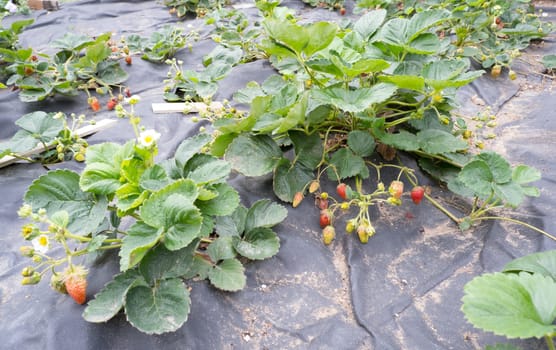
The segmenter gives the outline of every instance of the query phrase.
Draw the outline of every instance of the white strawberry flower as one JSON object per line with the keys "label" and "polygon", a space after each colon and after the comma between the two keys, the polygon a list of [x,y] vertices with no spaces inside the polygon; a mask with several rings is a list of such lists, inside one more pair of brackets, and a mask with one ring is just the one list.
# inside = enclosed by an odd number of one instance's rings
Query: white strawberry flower
{"label": "white strawberry flower", "polygon": [[42,234],[33,239],[31,242],[35,251],[39,252],[42,254],[46,253],[48,251],[50,244],[49,239],[47,235]]}
{"label": "white strawberry flower", "polygon": [[161,135],[153,129],[149,129],[149,130],[142,131],[139,136],[139,144],[144,147],[148,148],[155,144],[158,139],[159,139]]}

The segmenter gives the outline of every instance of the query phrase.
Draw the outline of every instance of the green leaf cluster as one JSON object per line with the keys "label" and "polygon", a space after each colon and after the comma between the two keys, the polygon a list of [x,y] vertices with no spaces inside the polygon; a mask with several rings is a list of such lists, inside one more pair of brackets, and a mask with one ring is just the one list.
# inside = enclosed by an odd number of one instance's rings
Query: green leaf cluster
{"label": "green leaf cluster", "polygon": [[[84,252],[95,253],[119,241],[120,272],[89,304],[84,313],[84,318],[92,322],[105,322],[124,309],[130,323],[143,332],[153,334],[175,331],[187,320],[191,302],[185,280],[193,278],[207,279],[217,288],[228,291],[238,291],[246,285],[246,278],[241,257],[254,260],[268,259],[279,251],[279,239],[272,227],[283,221],[288,213],[285,208],[268,200],[260,200],[248,208],[241,205],[238,193],[226,181],[232,168],[228,162],[201,152],[211,140],[210,134],[199,134],[182,142],[171,159],[154,163],[154,149],[147,149],[133,141],[124,144],[104,143],[91,146],[87,151],[86,166],[81,174],[67,170],[51,171],[35,180],[25,195],[25,202],[36,211],[43,209],[53,222],[71,234],[77,234],[88,244]],[[107,228],[107,211],[113,228]]]}

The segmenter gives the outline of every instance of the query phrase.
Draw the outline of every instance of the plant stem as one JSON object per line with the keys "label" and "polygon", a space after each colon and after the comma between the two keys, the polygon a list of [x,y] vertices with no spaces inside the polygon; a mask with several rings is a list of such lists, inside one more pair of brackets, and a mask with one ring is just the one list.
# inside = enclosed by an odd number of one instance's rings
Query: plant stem
{"label": "plant stem", "polygon": [[430,201],[433,206],[434,206],[446,215],[453,221],[458,224],[461,223],[461,219],[457,217],[453,214],[450,212],[434,199],[429,195],[425,193],[424,195],[426,199]]}
{"label": "plant stem", "polygon": [[525,222],[515,219],[506,217],[490,216],[483,216],[485,217],[480,217],[475,220],[500,220],[507,221],[518,224],[522,225],[537,232],[542,234],[547,237],[555,241],[556,241],[556,237],[543,230],[536,227]]}
{"label": "plant stem", "polygon": [[556,350],[556,348],[552,339],[552,336],[550,335],[545,335],[545,339],[549,350]]}

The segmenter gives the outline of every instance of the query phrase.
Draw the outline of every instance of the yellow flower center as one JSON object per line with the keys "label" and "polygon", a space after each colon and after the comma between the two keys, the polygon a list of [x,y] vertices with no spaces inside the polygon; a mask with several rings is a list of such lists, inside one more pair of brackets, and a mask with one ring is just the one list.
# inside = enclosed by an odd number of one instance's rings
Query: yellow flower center
{"label": "yellow flower center", "polygon": [[150,135],[146,135],[144,138],[145,143],[149,144],[153,142],[153,137]]}
{"label": "yellow flower center", "polygon": [[46,236],[40,236],[38,239],[38,241],[39,245],[43,246],[47,246],[48,244],[48,240]]}

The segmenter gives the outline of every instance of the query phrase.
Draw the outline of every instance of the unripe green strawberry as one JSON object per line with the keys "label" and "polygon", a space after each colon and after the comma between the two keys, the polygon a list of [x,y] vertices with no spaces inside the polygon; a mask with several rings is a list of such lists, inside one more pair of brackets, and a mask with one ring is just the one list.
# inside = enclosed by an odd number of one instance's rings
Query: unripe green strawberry
{"label": "unripe green strawberry", "polygon": [[325,245],[328,245],[334,240],[335,236],[335,230],[333,226],[329,225],[325,227],[322,232],[323,236],[322,238]]}
{"label": "unripe green strawberry", "polygon": [[365,244],[368,242],[369,236],[366,230],[364,225],[360,225],[357,229],[357,232],[360,242]]}
{"label": "unripe green strawberry", "polygon": [[35,271],[31,276],[25,277],[22,280],[22,285],[32,285],[37,284],[40,282],[41,278],[41,274]]}
{"label": "unripe green strawberry", "polygon": [[494,65],[491,69],[491,76],[494,78],[496,78],[500,76],[502,68],[500,65]]}
{"label": "unripe green strawberry", "polygon": [[50,284],[51,288],[56,291],[62,294],[67,294],[67,292],[65,284],[65,277],[60,273],[54,273],[51,277]]}

